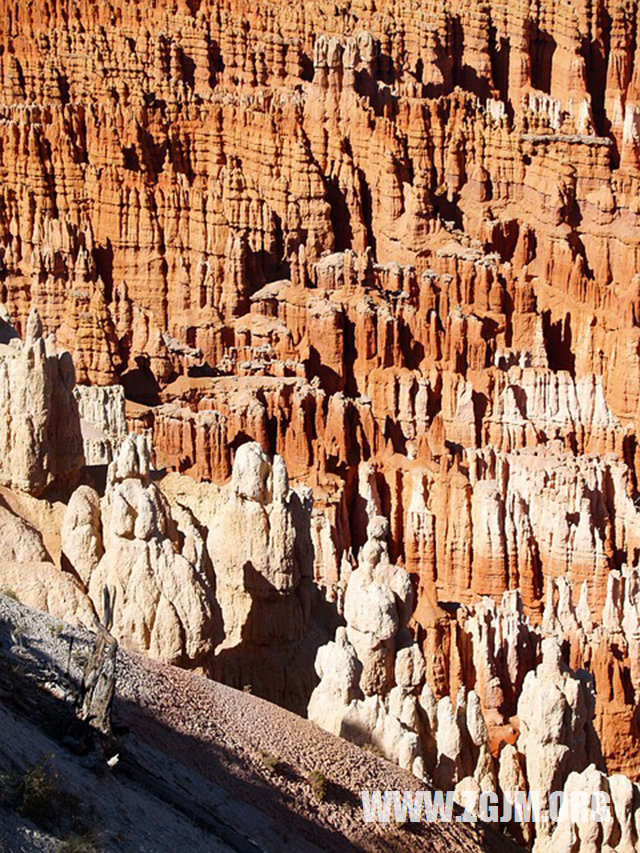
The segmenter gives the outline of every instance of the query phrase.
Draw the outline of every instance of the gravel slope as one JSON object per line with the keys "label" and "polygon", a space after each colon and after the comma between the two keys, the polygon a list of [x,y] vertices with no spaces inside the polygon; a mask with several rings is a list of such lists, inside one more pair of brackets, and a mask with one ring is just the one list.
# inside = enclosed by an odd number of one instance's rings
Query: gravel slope
{"label": "gravel slope", "polygon": [[[0,770],[31,765],[43,754],[52,755],[62,782],[89,803],[102,850],[135,851],[273,851],[416,851],[509,851],[514,846],[484,827],[455,824],[423,824],[409,828],[364,823],[360,803],[360,789],[420,789],[419,780],[365,750],[327,734],[312,723],[264,701],[193,674],[120,651],[114,721],[122,729],[117,766],[105,774],[97,775],[89,760],[72,755],[11,709],[10,697],[0,695]],[[0,596],[0,650],[16,646],[15,625],[19,624],[20,653],[38,660],[45,667],[66,671],[75,679],[92,637]],[[35,849],[56,850],[55,842],[14,816],[0,810],[0,833],[5,853]],[[314,793],[308,776],[316,770],[327,782],[327,794],[322,802]]]}

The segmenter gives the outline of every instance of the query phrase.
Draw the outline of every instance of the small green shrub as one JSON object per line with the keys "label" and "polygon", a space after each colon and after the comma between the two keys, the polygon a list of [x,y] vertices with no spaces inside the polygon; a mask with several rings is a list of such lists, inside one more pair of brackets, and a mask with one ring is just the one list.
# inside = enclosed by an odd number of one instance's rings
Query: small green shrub
{"label": "small green shrub", "polygon": [[7,588],[0,591],[0,595],[14,600],[20,602],[17,593],[11,588]]}
{"label": "small green shrub", "polygon": [[273,773],[277,773],[279,768],[280,759],[278,757],[267,751],[261,751],[260,755],[265,766],[269,771]]}
{"label": "small green shrub", "polygon": [[37,764],[27,768],[22,774],[5,772],[0,772],[0,804],[15,811],[45,831],[65,840],[59,849],[68,853],[96,853],[99,849],[95,838],[82,816],[83,804],[78,796],[61,788],[58,774],[50,759],[43,759]]}
{"label": "small green shrub", "polygon": [[41,762],[25,772],[20,785],[20,803],[18,809],[21,814],[39,826],[46,828],[52,826],[57,819],[58,799],[58,778],[57,773],[47,762]]}
{"label": "small green shrub", "polygon": [[308,780],[312,791],[319,801],[323,801],[326,799],[328,784],[326,777],[318,770],[313,770],[309,775]]}
{"label": "small green shrub", "polygon": [[19,801],[17,809],[22,815],[43,829],[48,830],[54,830],[59,827],[62,821],[75,813],[79,806],[79,799],[74,795],[59,788],[59,778],[57,772],[48,761],[42,761],[25,771],[19,785]]}
{"label": "small green shrub", "polygon": [[82,834],[71,834],[60,843],[57,848],[57,853],[100,853],[100,846],[94,831],[90,830]]}
{"label": "small green shrub", "polygon": [[87,663],[87,655],[83,652],[77,650],[72,653],[71,658],[72,662],[80,669],[84,669]]}
{"label": "small green shrub", "polygon": [[52,638],[61,637],[64,631],[64,623],[60,621],[53,624],[49,626],[49,630]]}

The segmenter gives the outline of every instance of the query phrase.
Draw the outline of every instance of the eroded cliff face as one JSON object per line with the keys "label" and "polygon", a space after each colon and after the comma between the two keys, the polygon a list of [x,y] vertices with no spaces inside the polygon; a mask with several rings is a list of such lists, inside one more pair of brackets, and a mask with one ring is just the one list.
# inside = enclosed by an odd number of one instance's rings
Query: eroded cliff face
{"label": "eroded cliff face", "polygon": [[[601,605],[606,571],[634,555],[633,511],[624,495],[635,495],[638,403],[637,81],[635,4],[548,5],[450,2],[325,9],[312,3],[293,9],[197,4],[153,7],[58,5],[44,12],[6,5],[2,60],[3,294],[20,329],[32,302],[73,353],[79,380],[103,383],[121,376],[130,397],[163,404],[145,422],[160,461],[204,479],[226,481],[237,445],[250,437],[285,458],[291,476],[315,485],[327,506],[326,547],[336,552],[317,561],[317,574],[334,595],[345,553],[362,546],[366,524],[358,515],[357,468],[369,461],[390,530],[390,551],[443,601],[458,601],[519,586],[527,609],[540,609],[546,576],[569,571]],[[555,527],[557,500],[567,504],[566,518]]]}
{"label": "eroded cliff face", "polygon": [[[289,278],[298,289],[335,286],[332,263],[313,266],[326,253],[351,248],[380,264],[413,263],[417,283],[444,250],[440,271],[454,276],[451,306],[476,315],[481,325],[461,317],[453,330],[453,340],[480,334],[488,348],[531,347],[534,338],[553,348],[553,367],[608,375],[631,360],[625,381],[609,389],[620,414],[632,415],[637,407],[637,367],[632,356],[637,309],[637,207],[639,118],[636,4],[613,0],[577,4],[424,2],[355,3],[330,10],[315,2],[289,6],[217,2],[136,4],[61,2],[40,8],[6,0],[2,5],[0,84],[2,160],[2,295],[22,330],[31,303],[72,352],[81,381],[107,382],[124,370],[151,370],[160,382],[201,357],[217,364],[229,348],[246,344],[238,319],[247,313],[252,295],[265,283]],[[337,342],[328,340],[312,356],[308,371],[339,370]],[[455,373],[473,370],[485,349],[478,344],[475,359],[448,352]],[[341,314],[315,306],[322,316],[317,326],[340,327]],[[385,304],[400,282],[393,268],[382,286]],[[531,314],[541,317],[542,334],[536,335]],[[346,353],[354,360],[347,326]]]}
{"label": "eroded cliff face", "polygon": [[[309,664],[315,652],[318,683],[308,712],[326,727],[365,743],[442,786],[585,785],[609,790],[619,811],[614,850],[638,843],[639,557],[640,553],[640,12],[636,2],[54,3],[44,8],[0,0],[0,297],[27,344],[33,337],[26,320],[32,305],[74,359],[81,384],[106,385],[120,380],[127,394],[129,426],[150,440],[156,465],[189,474],[199,485],[173,474],[157,487],[147,480],[149,460],[112,475],[104,496],[77,491],[67,509],[64,535],[68,561],[97,601],[103,584],[122,585],[122,635],[149,653],[195,666],[299,708],[316,684]],[[121,391],[77,388],[87,462],[118,464],[124,435]],[[20,474],[19,460],[7,460],[7,484],[37,492]],[[171,614],[172,592],[188,577],[187,599]],[[551,730],[538,755],[533,744],[561,712],[566,723]],[[325,603],[319,627],[309,602],[320,591]],[[43,435],[32,435],[33,459],[44,453]],[[527,702],[544,688],[550,707]]]}

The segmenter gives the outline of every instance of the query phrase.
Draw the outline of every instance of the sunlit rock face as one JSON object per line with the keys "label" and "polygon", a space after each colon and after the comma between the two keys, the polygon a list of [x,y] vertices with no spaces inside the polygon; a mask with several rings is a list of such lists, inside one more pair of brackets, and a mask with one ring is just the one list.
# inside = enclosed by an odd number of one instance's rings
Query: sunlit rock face
{"label": "sunlit rock face", "polygon": [[[54,337],[45,338],[38,310],[34,308],[29,315],[24,343],[9,333],[0,347],[0,397],[4,414],[0,427],[0,484],[38,497],[49,488],[63,492],[76,482],[85,462],[77,404],[72,392],[75,382],[74,366],[69,353],[58,351]],[[11,329],[5,322],[5,331]]]}
{"label": "sunlit rock face", "polygon": [[[0,392],[8,414],[0,428],[0,484],[33,495],[71,489],[86,464],[111,467],[104,496],[84,484],[63,511],[61,566],[78,581],[50,603],[77,609],[80,588],[99,605],[104,584],[118,588],[115,630],[134,648],[195,668],[303,711],[334,732],[375,747],[420,776],[458,789],[533,785],[610,791],[617,808],[612,835],[589,839],[583,826],[521,839],[550,850],[580,843],[626,850],[638,845],[639,517],[640,331],[640,15],[636,2],[442,2],[247,4],[233,0],[145,4],[74,2],[38,7],[0,0],[0,300]],[[2,522],[8,538],[23,530],[24,550],[8,547],[6,566],[51,564],[47,550],[9,506]],[[193,489],[175,474],[152,480],[150,466],[190,475]],[[150,445],[125,437],[123,391],[129,427]],[[48,582],[28,593],[44,607]]]}
{"label": "sunlit rock face", "polygon": [[191,666],[208,666],[216,640],[214,584],[199,531],[185,518],[175,518],[166,499],[150,478],[149,448],[143,437],[129,436],[109,467],[105,494],[102,500],[91,487],[82,486],[73,494],[66,510],[62,534],[62,549],[66,568],[81,579],[97,611],[101,611],[103,590],[108,589],[114,602],[113,634],[127,646],[167,662]]}
{"label": "sunlit rock face", "polygon": [[128,432],[124,389],[121,385],[99,386],[76,385],[74,391],[80,415],[85,459],[87,465],[92,466],[107,465],[112,461]]}

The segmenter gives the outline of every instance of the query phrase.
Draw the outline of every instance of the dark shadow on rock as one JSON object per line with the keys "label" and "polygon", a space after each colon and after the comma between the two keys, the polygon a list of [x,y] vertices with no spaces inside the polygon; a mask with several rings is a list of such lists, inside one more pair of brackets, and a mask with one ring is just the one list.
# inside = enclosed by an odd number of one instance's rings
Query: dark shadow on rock
{"label": "dark shadow on rock", "polygon": [[135,357],[136,367],[123,373],[120,379],[121,383],[124,388],[127,399],[145,405],[157,405],[159,401],[160,386],[150,367],[150,360],[147,355]]}

